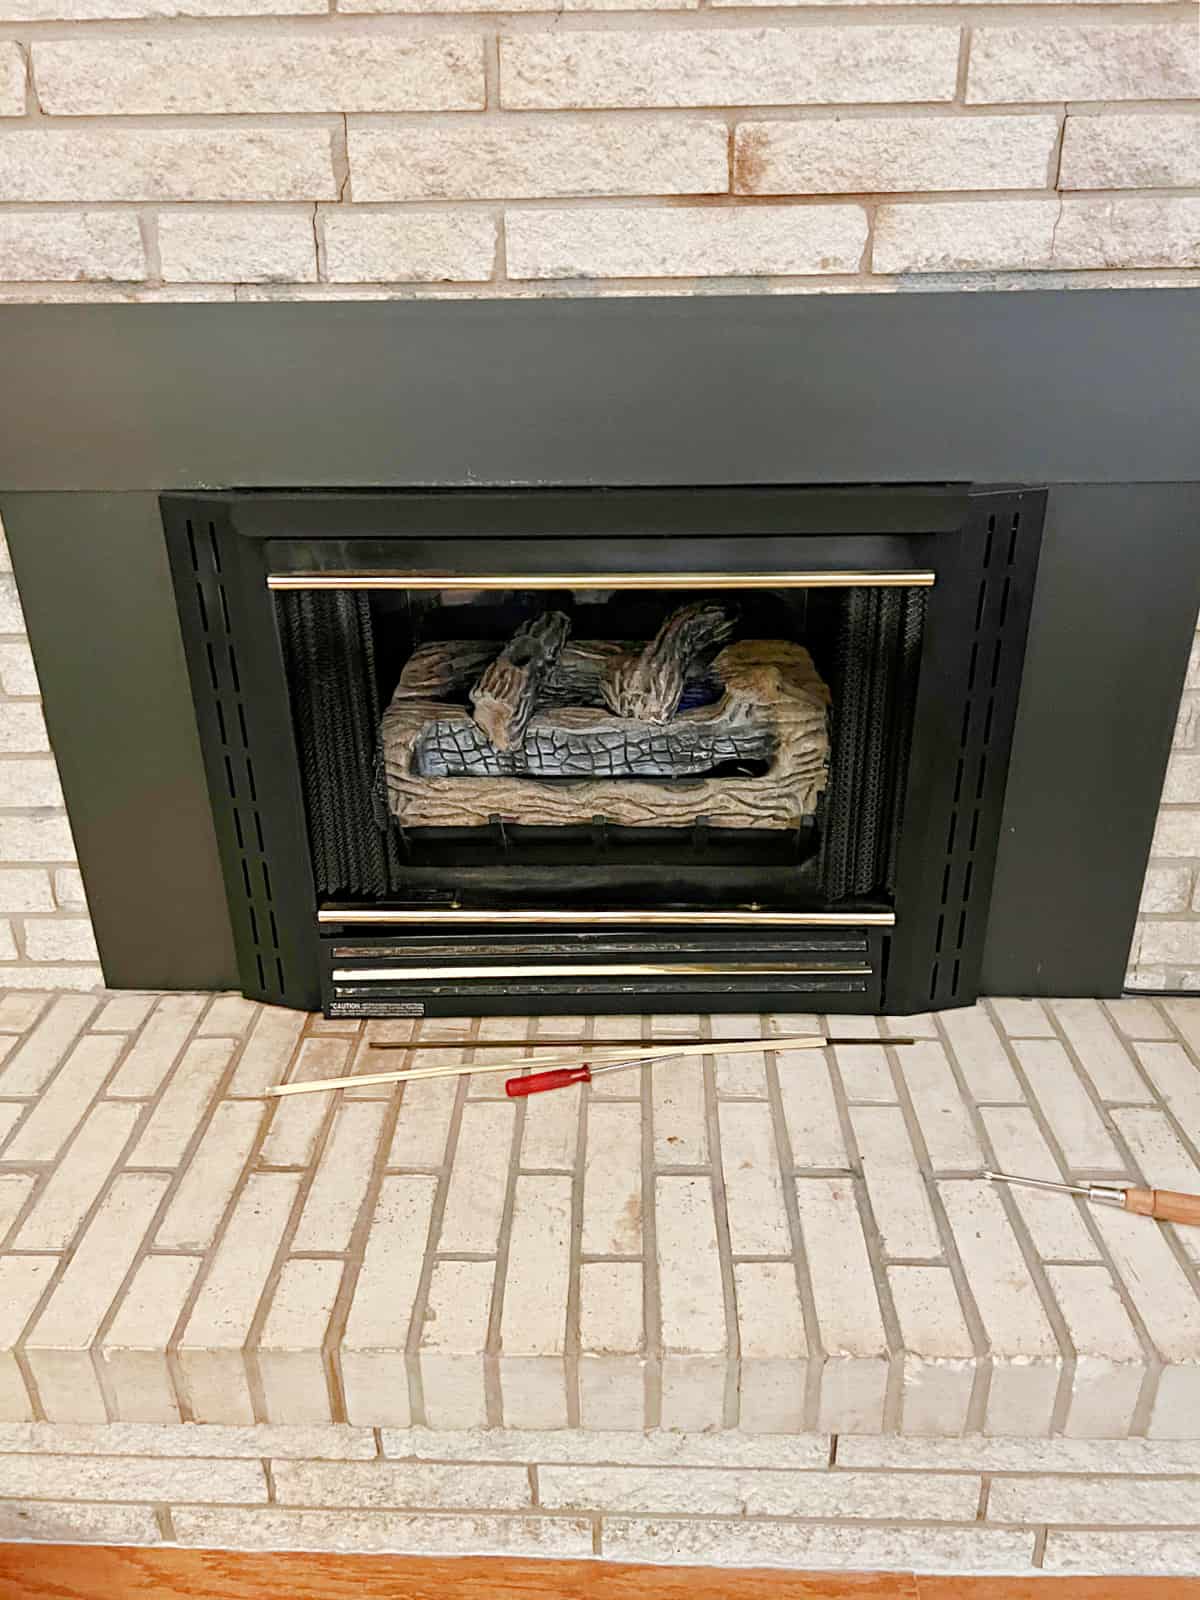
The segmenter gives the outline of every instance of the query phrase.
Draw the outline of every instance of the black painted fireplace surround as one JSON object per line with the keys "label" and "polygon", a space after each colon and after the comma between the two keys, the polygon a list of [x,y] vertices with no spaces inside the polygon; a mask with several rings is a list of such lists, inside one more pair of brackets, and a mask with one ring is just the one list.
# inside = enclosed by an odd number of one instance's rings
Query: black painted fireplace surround
{"label": "black painted fireplace surround", "polygon": [[[276,1002],[371,1014],[508,1010],[923,1010],[989,993],[1119,993],[1200,591],[1196,297],[1177,291],[1076,291],[522,304],[0,307],[0,497],[103,962],[114,987],[235,987]],[[296,630],[342,613],[285,580],[373,575],[653,577],[689,600],[716,577],[810,588],[798,634],[832,688],[830,783],[807,841],[717,840],[701,823],[657,860],[601,822],[554,845],[500,822],[459,841],[379,825],[364,767],[337,791],[357,843],[344,860],[312,807],[323,739],[352,715],[334,694],[317,716],[296,686]],[[686,977],[452,983],[404,975],[407,968],[512,966],[525,946],[542,960],[702,967]],[[345,689],[387,694],[386,662],[368,682],[334,630]],[[886,718],[862,711],[884,691]]]}

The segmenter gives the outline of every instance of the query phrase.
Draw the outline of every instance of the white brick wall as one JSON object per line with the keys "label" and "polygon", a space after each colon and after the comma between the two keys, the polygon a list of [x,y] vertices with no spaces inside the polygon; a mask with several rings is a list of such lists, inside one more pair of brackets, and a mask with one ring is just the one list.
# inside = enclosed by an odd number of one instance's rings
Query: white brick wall
{"label": "white brick wall", "polygon": [[[1182,698],[1131,950],[1127,986],[1138,991],[1200,990],[1200,624],[1199,620]],[[1148,151],[1135,151],[1137,160],[1189,161],[1200,171],[1200,139],[1186,155],[1176,146],[1170,129],[1164,149],[1156,155]],[[1097,161],[1105,163],[1112,148],[1130,149],[1123,119],[1118,119],[1111,139],[1089,146]]]}
{"label": "white brick wall", "polygon": [[1121,0],[1100,10],[1058,0],[1037,7],[858,0],[834,10],[814,0],[634,0],[176,0],[0,0],[0,294],[9,299],[275,298],[429,294],[498,295],[762,285],[793,290],[1042,283],[1189,283],[1200,273],[1200,58],[1194,14],[1182,0]]}
{"label": "white brick wall", "polygon": [[[0,524],[0,989],[93,989],[103,981],[75,859],[75,851],[41,709],[39,691],[6,542]],[[36,261],[47,277],[72,276],[73,253],[82,246],[108,255],[109,264],[130,260],[128,228],[137,236],[136,220],[114,215],[94,218],[0,212],[0,278],[11,260]]]}

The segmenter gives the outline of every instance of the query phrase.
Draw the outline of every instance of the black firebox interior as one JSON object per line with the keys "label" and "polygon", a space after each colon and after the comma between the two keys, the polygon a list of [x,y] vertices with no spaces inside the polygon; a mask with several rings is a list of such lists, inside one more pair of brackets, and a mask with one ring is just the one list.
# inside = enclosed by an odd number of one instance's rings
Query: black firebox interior
{"label": "black firebox interior", "polygon": [[[1043,491],[913,487],[168,494],[161,500],[244,988],[249,995],[345,1015],[764,1009],[906,1012],[974,1000],[1044,512]],[[827,781],[813,809],[786,826],[728,826],[700,811],[683,825],[628,824],[603,812],[548,824],[532,804],[484,814],[470,826],[408,822],[389,805],[379,722],[414,651],[446,640],[503,643],[522,625],[553,609],[584,639],[648,640],[674,608],[710,601],[728,608],[739,638],[783,640],[806,649],[829,692]],[[704,773],[709,782],[763,781],[768,761],[725,760]],[[720,692],[700,677],[683,706],[710,704]]]}

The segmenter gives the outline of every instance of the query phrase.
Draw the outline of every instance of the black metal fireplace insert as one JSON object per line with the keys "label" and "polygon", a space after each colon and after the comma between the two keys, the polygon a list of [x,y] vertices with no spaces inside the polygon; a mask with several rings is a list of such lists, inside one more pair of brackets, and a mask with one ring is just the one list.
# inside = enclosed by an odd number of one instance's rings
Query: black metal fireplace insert
{"label": "black metal fireplace insert", "polygon": [[[244,991],[257,998],[351,1016],[682,1010],[916,1011],[974,1001],[1045,506],[1044,490],[918,487],[440,491],[166,494],[161,502]],[[517,678],[527,680],[529,628],[550,616],[556,654],[516,740],[481,734],[472,705],[485,667],[516,637]],[[674,617],[718,619],[711,647],[686,660],[666,706],[638,722],[617,687]]]}

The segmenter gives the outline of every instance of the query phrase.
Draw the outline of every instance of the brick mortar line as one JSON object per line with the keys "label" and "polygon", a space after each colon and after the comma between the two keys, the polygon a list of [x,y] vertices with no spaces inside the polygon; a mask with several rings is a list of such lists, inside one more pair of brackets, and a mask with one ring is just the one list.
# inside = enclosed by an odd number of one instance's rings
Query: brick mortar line
{"label": "brick mortar line", "polygon": [[[347,1422],[348,1415],[345,1385],[341,1362],[342,1343],[365,1260],[365,1256],[387,1168],[387,1161],[401,1109],[404,1085],[393,1084],[389,1087],[370,1173],[360,1201],[359,1211],[350,1232],[346,1263],[333,1304],[322,1348],[323,1362],[330,1377],[333,1421]],[[370,1041],[364,1034],[357,1037],[351,1056],[351,1072],[358,1056],[369,1051]],[[413,1051],[400,1052],[399,1070],[413,1065]],[[359,1102],[342,1095],[343,1104],[380,1104],[374,1098]]]}
{"label": "brick mortar line", "polygon": [[[497,1237],[496,1266],[484,1352],[485,1396],[488,1427],[504,1426],[504,1390],[501,1369],[503,1316],[520,1159],[528,1107],[526,1098],[521,1097],[515,1100],[505,1191]],[[526,1044],[536,1041],[539,1019],[536,1015],[528,1019]]]}
{"label": "brick mortar line", "polygon": [[[1050,1433],[1062,1432],[1073,1394],[1078,1355],[1065,1318],[1050,1284],[1030,1231],[1008,1186],[1000,1185],[998,1198],[1026,1265],[1059,1351],[1060,1369],[1050,1423]],[[934,1023],[959,1094],[971,1121],[977,1141],[989,1168],[996,1171],[999,1165],[989,1131],[969,1088],[949,1035],[936,1013]],[[1020,1079],[1025,1092],[1030,1093],[1030,1084]]]}
{"label": "brick mortar line", "polygon": [[[260,1343],[309,1195],[328,1146],[344,1096],[340,1090],[330,1094],[305,1170],[301,1172],[285,1224],[275,1250],[260,1280],[260,1292],[241,1350],[241,1357],[255,1419],[265,1423],[268,1419],[265,1387],[260,1364]],[[310,1015],[296,1044],[289,1072],[310,1039],[322,1036],[309,1033]],[[323,1358],[328,1407],[332,1417],[334,1398],[329,1367]],[[271,1119],[272,1124],[283,1113],[277,1109]],[[276,1107],[282,1107],[286,1102],[279,1098]]]}
{"label": "brick mortar line", "polygon": [[[640,1169],[642,1208],[643,1328],[646,1361],[644,1371],[644,1422],[647,1429],[659,1428],[662,1414],[664,1349],[657,1235],[657,1186],[654,1103],[651,1066],[644,1065],[636,1069],[640,1095]],[[638,1016],[638,1029],[644,1047],[652,1042],[652,1017],[646,1013]]]}
{"label": "brick mortar line", "polygon": [[[261,1152],[283,1100],[278,1098],[271,1100],[260,1095],[253,1097],[263,1104],[264,1111],[247,1154],[231,1188],[231,1192],[209,1242],[200,1255],[201,1265],[190,1287],[166,1344],[166,1365],[181,1423],[195,1422],[194,1410],[180,1352],[182,1340],[226,1237],[234,1215],[252,1177],[257,1171]],[[281,1081],[288,1082],[303,1041],[303,1030],[294,1041],[281,1075]],[[252,1024],[247,1026],[245,1039],[248,1043],[263,1012],[260,1007]]]}
{"label": "brick mortar line", "polygon": [[943,1255],[973,1348],[975,1369],[967,1406],[964,1425],[967,1431],[981,1431],[985,1420],[994,1367],[989,1336],[946,1212],[921,1124],[895,1046],[885,1045],[885,1056],[892,1079],[897,1101],[916,1160],[937,1233],[942,1243]]}
{"label": "brick mortar line", "polygon": [[[1066,1196],[1068,1203],[1074,1201],[1076,1211],[1096,1248],[1099,1261],[1107,1268],[1116,1294],[1130,1319],[1146,1357],[1146,1369],[1130,1421],[1130,1437],[1145,1436],[1166,1361],[1159,1351],[1114,1261],[1088,1204],[1082,1197]],[[1026,1074],[1018,1052],[989,1007],[985,1007],[992,1019],[1009,1060],[1010,1067],[1024,1093],[1035,1122],[1065,1181],[1073,1182],[1073,1171],[1055,1130]],[[1051,1014],[1050,1006],[1042,1006],[1056,1041],[1062,1044],[1065,1038],[1057,1017]],[[1006,1185],[1001,1185],[1002,1199],[1014,1210],[1018,1209]],[[1067,1051],[1073,1070],[1079,1075],[1072,1055]]]}
{"label": "brick mortar line", "polygon": [[882,1431],[899,1433],[904,1399],[903,1387],[906,1348],[890,1281],[884,1263],[884,1246],[864,1173],[862,1156],[846,1095],[835,1044],[820,1052],[829,1076],[836,1113],[851,1172],[850,1182],[876,1291],[887,1350],[887,1371],[883,1407]]}
{"label": "brick mortar line", "polygon": [[[677,1461],[649,1462],[629,1461],[618,1456],[586,1461],[560,1460],[536,1451],[519,1458],[484,1453],[477,1457],[421,1455],[350,1458],[342,1457],[203,1453],[173,1455],[123,1451],[73,1452],[0,1450],[0,1460],[11,1458],[83,1462],[137,1460],[173,1463],[199,1461],[222,1464],[267,1460],[274,1465],[360,1468],[444,1466],[459,1468],[540,1468],[584,1473],[599,1468],[666,1474],[717,1473],[725,1476],[770,1473],[778,1476],[816,1478],[831,1474],[843,1476],[936,1477],[1042,1480],[1200,1484],[1200,1471],[1105,1471],[1093,1468],[1004,1467],[926,1464],[922,1466],[821,1464],[812,1466],[722,1465],[712,1462]],[[1047,1444],[1061,1443],[1100,1446],[1107,1442],[1093,1439],[1070,1440],[1032,1438],[984,1441],[1025,1446],[1034,1452]],[[931,1448],[961,1446],[963,1436],[927,1436],[911,1441]],[[807,1439],[808,1435],[736,1435],[738,1442]],[[1167,1450],[1196,1445],[1199,1441],[1146,1440],[1147,1444]],[[169,1424],[108,1424],[81,1426],[188,1427],[221,1425]],[[56,1428],[82,1425],[39,1423],[8,1426]],[[666,1432],[665,1439],[715,1437],[711,1435],[678,1435]],[[253,1424],[254,1428],[277,1430],[282,1424]],[[895,1436],[878,1435],[868,1436],[895,1443]],[[375,1430],[363,1427],[354,1430],[366,1434]],[[309,1425],[301,1425],[296,1430],[308,1432]],[[33,1497],[0,1495],[4,1499]],[[406,1430],[384,1429],[388,1434]]]}
{"label": "brick mortar line", "polygon": [[[572,1174],[568,1291],[565,1315],[564,1356],[567,1421],[568,1427],[579,1427],[582,1409],[582,1393],[580,1367],[583,1350],[582,1321],[582,1279],[586,1157],[590,1103],[590,1085],[579,1094],[575,1127],[575,1147]],[[585,1021],[581,1043],[585,1050],[594,1038],[595,1018],[589,1016]]]}
{"label": "brick mortar line", "polygon": [[[793,1263],[806,1346],[804,1409],[805,1430],[817,1432],[825,1366],[828,1356],[824,1345],[800,1214],[793,1171],[795,1154],[784,1110],[776,1050],[764,1049],[763,1056],[769,1106],[777,1158],[783,1175],[781,1181],[784,1208],[793,1252]],[[760,1014],[760,1032],[766,1037],[768,1016]]]}
{"label": "brick mortar line", "polygon": [[[469,1074],[461,1074],[457,1080],[443,1147],[441,1166],[433,1169],[436,1179],[425,1246],[405,1340],[405,1362],[410,1414],[414,1424],[428,1423],[420,1349],[434,1270],[442,1256],[438,1248],[456,1158],[461,1127],[469,1092]],[[473,1053],[469,1040],[478,1037],[480,1022],[478,1018],[466,1030],[460,1065]],[[492,1298],[494,1303],[499,1268],[495,1252],[470,1256],[474,1259],[497,1262],[493,1280]],[[482,1362],[486,1396],[492,1381],[485,1345]],[[418,1042],[422,1030],[431,1019],[423,1019],[414,1034]],[[403,1114],[403,1089],[397,1119]]]}
{"label": "brick mortar line", "polygon": [[[740,1417],[741,1397],[741,1346],[733,1246],[728,1210],[728,1195],[724,1169],[713,1053],[699,1057],[704,1122],[709,1156],[708,1167],[699,1173],[709,1177],[722,1294],[725,1329],[725,1381],[723,1401],[723,1425],[727,1428],[735,1427]],[[698,1042],[712,1043],[711,1017],[701,1015]],[[661,1177],[672,1170],[661,1163],[656,1170]]]}

